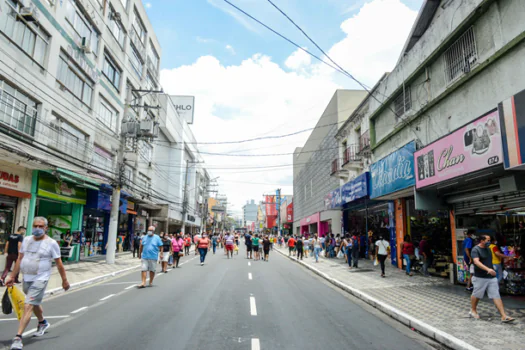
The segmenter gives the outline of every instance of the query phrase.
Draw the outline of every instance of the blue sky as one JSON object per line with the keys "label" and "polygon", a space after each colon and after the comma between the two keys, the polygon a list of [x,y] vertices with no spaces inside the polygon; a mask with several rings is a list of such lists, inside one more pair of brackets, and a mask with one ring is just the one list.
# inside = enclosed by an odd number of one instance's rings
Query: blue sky
{"label": "blue sky", "polygon": [[[147,11],[162,47],[162,68],[170,68],[192,64],[199,56],[212,55],[217,58],[225,65],[235,65],[259,52],[272,57],[275,62],[282,64],[295,48],[283,40],[243,15],[221,0],[147,0],[143,2],[151,4]],[[360,0],[275,0],[274,2],[290,16],[323,48],[328,48],[345,37],[340,28],[341,22],[357,13],[366,1]],[[230,1],[299,44],[308,48],[312,46],[292,25],[265,0],[232,0]],[[402,0],[412,10],[418,11],[423,0]],[[232,12],[249,25],[244,25],[232,15]],[[228,44],[233,49],[227,49]]]}

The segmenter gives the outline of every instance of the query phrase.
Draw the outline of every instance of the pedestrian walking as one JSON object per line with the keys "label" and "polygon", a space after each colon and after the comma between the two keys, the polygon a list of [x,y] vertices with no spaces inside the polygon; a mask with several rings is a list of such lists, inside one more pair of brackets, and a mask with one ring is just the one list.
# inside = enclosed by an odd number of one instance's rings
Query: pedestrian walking
{"label": "pedestrian walking", "polygon": [[224,236],[226,250],[228,259],[229,259],[231,255],[232,260],[233,258],[233,254],[234,248],[235,238],[231,233],[227,233],[225,237]]}
{"label": "pedestrian walking", "polygon": [[180,259],[183,254],[182,251],[184,244],[184,240],[183,240],[181,235],[177,234],[175,238],[171,241],[172,245],[173,259],[175,266],[175,268],[178,268],[179,263]]}
{"label": "pedestrian walking", "polygon": [[253,238],[252,239],[252,248],[255,256],[254,259],[255,261],[260,260],[259,242],[260,242],[259,234],[255,234]]}
{"label": "pedestrian walking", "polygon": [[197,246],[199,251],[200,257],[200,261],[202,267],[204,264],[207,253],[210,249],[211,242],[210,241],[210,240],[205,233],[199,241]]}
{"label": "pedestrian walking", "polygon": [[432,264],[433,260],[433,255],[431,246],[427,236],[423,236],[423,239],[420,241],[419,248],[420,253],[423,257],[423,273],[425,277],[430,277],[430,275],[428,269]]}
{"label": "pedestrian walking", "polygon": [[212,237],[212,246],[213,254],[216,254],[216,250],[218,243],[218,239],[219,239],[216,233],[214,233]]}
{"label": "pedestrian walking", "polygon": [[411,270],[411,266],[412,262],[415,258],[415,247],[413,243],[411,241],[411,237],[407,234],[404,238],[404,242],[401,243],[401,248],[402,254],[406,263],[406,275],[413,276],[413,274]]}
{"label": "pedestrian walking", "polygon": [[385,278],[385,261],[390,251],[390,245],[388,241],[384,240],[382,236],[380,235],[378,240],[377,240],[375,244],[376,248],[376,255],[381,267],[381,277]]}
{"label": "pedestrian walking", "polygon": [[263,240],[262,243],[264,256],[263,259],[264,261],[268,262],[269,254],[272,244],[268,235],[266,235]]}
{"label": "pedestrian walking", "polygon": [[295,243],[295,247],[297,260],[303,260],[304,254],[304,243],[303,238],[302,236],[298,236],[296,241]]}
{"label": "pedestrian walking", "polygon": [[50,327],[50,323],[46,320],[43,314],[42,303],[46,288],[51,275],[52,263],[54,261],[56,265],[62,281],[62,287],[66,292],[70,287],[63,264],[61,260],[60,248],[57,242],[46,234],[48,227],[47,219],[43,217],[35,217],[33,220],[32,235],[24,238],[20,248],[17,261],[12,272],[6,279],[5,283],[7,287],[12,287],[20,270],[23,275],[23,290],[26,296],[22,317],[21,317],[17,333],[12,342],[11,349],[23,349],[22,336],[31,319],[33,312],[38,320],[38,325],[37,330],[34,335],[38,337],[43,336],[46,330]]}
{"label": "pedestrian walking", "polygon": [[471,275],[470,270],[472,262],[471,251],[474,246],[473,238],[472,238],[474,231],[470,229],[466,232],[466,236],[464,240],[462,245],[463,255],[463,265],[465,272],[465,280],[467,284],[466,291],[471,292],[473,291]]}
{"label": "pedestrian walking", "polygon": [[154,233],[155,229],[154,225],[148,228],[147,235],[142,237],[139,254],[141,257],[141,273],[142,283],[137,287],[140,289],[145,288],[146,284],[146,279],[148,271],[150,276],[149,284],[150,288],[153,284],[153,281],[155,276],[156,268],[156,262],[160,256],[161,260],[163,257],[163,250],[160,250],[160,255],[159,254],[159,248],[163,246],[163,243],[160,237]]}
{"label": "pedestrian walking", "polygon": [[169,237],[165,234],[161,237],[162,242],[162,246],[161,263],[161,272],[163,273],[168,273],[167,266],[170,258],[172,254],[172,243],[169,239]]}
{"label": "pedestrian walking", "polygon": [[190,236],[189,235],[186,235],[185,239],[184,237],[184,243],[185,255],[189,255],[190,253],[190,249],[192,241]]}
{"label": "pedestrian walking", "polygon": [[358,268],[358,263],[360,256],[360,244],[358,235],[354,235],[352,238],[352,241],[351,256],[353,263],[353,265],[351,265],[355,268]]}
{"label": "pedestrian walking", "polygon": [[144,235],[144,233],[140,234],[138,234],[134,237],[133,244],[133,258],[137,257],[138,258],[140,259],[139,248],[140,250],[140,244],[141,240]]}
{"label": "pedestrian walking", "polygon": [[294,240],[293,236],[289,238],[287,243],[289,248],[289,256],[291,256],[294,251],[295,247],[295,242],[296,244],[295,238]]}
{"label": "pedestrian walking", "polygon": [[247,253],[247,259],[252,259],[252,240],[251,231],[249,231],[249,232],[245,234],[245,242]]}
{"label": "pedestrian walking", "polygon": [[351,238],[349,234],[347,234],[341,245],[340,249],[343,249],[345,253],[347,260],[346,262],[348,263],[349,269],[352,269],[352,251],[353,243]]}
{"label": "pedestrian walking", "polygon": [[304,257],[308,258],[310,249],[310,242],[309,238],[305,237],[303,240],[303,257]]}
{"label": "pedestrian walking", "polygon": [[468,316],[477,319],[481,318],[477,312],[477,307],[479,300],[483,298],[486,292],[489,298],[492,299],[501,316],[501,323],[509,323],[514,321],[515,319],[506,315],[503,303],[500,296],[498,282],[496,277],[497,275],[496,271],[492,268],[492,254],[489,246],[491,242],[491,237],[488,235],[481,235],[479,244],[474,247],[471,252],[471,256],[474,264],[473,291],[471,298],[471,309]]}
{"label": "pedestrian walking", "polygon": [[502,282],[503,278],[503,267],[502,263],[505,259],[509,258],[503,254],[497,244],[498,243],[495,237],[493,237],[490,244],[489,248],[492,254],[492,260],[493,268],[496,272],[496,278],[498,282],[498,286]]}
{"label": "pedestrian walking", "polygon": [[316,233],[312,241],[312,245],[314,249],[314,254],[316,262],[317,264],[319,261],[319,255],[321,251],[321,242]]}
{"label": "pedestrian walking", "polygon": [[[5,268],[1,276],[0,281],[0,286],[5,285],[4,281],[12,266],[16,264],[21,246],[26,232],[26,227],[20,226],[15,233],[11,234],[8,239],[5,245],[4,254],[7,254],[6,259]],[[18,273],[15,277],[14,282],[16,284],[20,283]]]}

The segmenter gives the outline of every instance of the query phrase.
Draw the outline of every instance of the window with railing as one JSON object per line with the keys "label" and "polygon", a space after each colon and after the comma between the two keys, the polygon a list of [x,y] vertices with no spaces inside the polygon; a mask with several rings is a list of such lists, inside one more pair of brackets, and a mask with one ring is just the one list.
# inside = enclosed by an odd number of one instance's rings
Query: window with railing
{"label": "window with railing", "polygon": [[159,56],[157,52],[154,47],[153,43],[150,40],[150,48],[148,54],[148,67],[152,72],[153,74],[157,75],[159,67],[159,60],[160,62]]}
{"label": "window with railing", "polygon": [[370,146],[370,135],[369,130],[367,130],[362,134],[360,136],[360,151],[362,151],[369,148]]}
{"label": "window with railing", "polygon": [[88,155],[88,150],[90,149],[87,135],[57,115],[53,114],[49,130],[49,146],[66,153],[77,159],[85,160]]}
{"label": "window with railing", "polygon": [[409,86],[405,87],[404,87],[403,91],[395,98],[394,103],[394,111],[396,115],[396,118],[400,118],[402,116],[408,111],[411,109],[411,90]]}
{"label": "window with railing", "polygon": [[361,160],[361,158],[359,154],[360,150],[360,149],[359,145],[350,145],[345,149],[344,156],[344,164],[345,164],[349,162],[356,162]]}
{"label": "window with railing", "polygon": [[339,169],[339,161],[338,159],[334,159],[331,164],[331,174],[332,174],[336,173]]}
{"label": "window with railing", "polygon": [[106,52],[104,58],[103,69],[103,73],[113,86],[118,90],[120,90],[120,80],[122,71],[121,70],[110,55]]}
{"label": "window with railing", "polygon": [[138,190],[149,194],[150,193],[151,185],[151,180],[145,175],[141,173],[138,174],[137,184],[139,188]]}
{"label": "window with railing", "polygon": [[155,80],[151,75],[149,72],[148,72],[146,76],[146,88],[150,90],[157,90],[157,84]]}
{"label": "window with railing", "polygon": [[136,36],[136,37],[140,42],[143,48],[145,45],[147,32],[142,20],[136,9],[135,8],[134,14],[134,18],[132,26],[132,32],[133,30]]}
{"label": "window with railing", "polygon": [[66,0],[66,22],[70,28],[70,32],[73,36],[76,43],[80,46],[83,42],[90,47],[92,52],[97,55],[99,44],[99,32],[89,20],[87,16],[83,13],[77,5],[75,0]]}
{"label": "window with railing", "polygon": [[444,54],[445,66],[445,71],[448,84],[460,76],[466,73],[470,72],[471,68],[478,62],[477,50],[473,26],[466,30],[467,31],[447,49]]}
{"label": "window with railing", "polygon": [[76,64],[68,55],[61,51],[59,58],[57,79],[71,94],[88,106],[91,105],[93,90],[93,84],[86,74],[81,70],[80,70]]}
{"label": "window with railing", "polygon": [[27,95],[0,79],[0,123],[16,130],[22,133],[33,136],[35,132],[35,126],[37,118],[37,102]]}
{"label": "window with railing", "polygon": [[140,141],[139,146],[139,152],[141,157],[148,163],[152,161],[153,146],[147,142],[145,141]]}
{"label": "window with railing", "polygon": [[101,96],[99,102],[98,119],[111,130],[117,133],[119,130],[118,125],[119,119],[119,115],[118,111]]}
{"label": "window with railing", "polygon": [[117,20],[116,13],[117,13],[114,8],[110,4],[109,11],[109,17],[110,21],[109,26],[110,31],[121,47],[122,49],[124,46],[125,35],[126,33],[124,27],[122,23],[118,18]]}
{"label": "window with railing", "polygon": [[114,155],[100,147],[95,145],[94,150],[92,164],[95,169],[99,171],[110,172],[114,172],[113,165]]}
{"label": "window with railing", "polygon": [[26,22],[19,14],[20,10],[22,6],[17,2],[13,0],[5,0],[5,11],[0,11],[0,30],[13,42],[30,57],[35,60],[38,64],[43,65],[46,55],[50,39],[50,35],[43,29],[39,23],[35,22]]}
{"label": "window with railing", "polygon": [[129,57],[131,65],[140,80],[141,78],[142,80],[143,63],[137,50],[135,47],[131,46],[131,54]]}

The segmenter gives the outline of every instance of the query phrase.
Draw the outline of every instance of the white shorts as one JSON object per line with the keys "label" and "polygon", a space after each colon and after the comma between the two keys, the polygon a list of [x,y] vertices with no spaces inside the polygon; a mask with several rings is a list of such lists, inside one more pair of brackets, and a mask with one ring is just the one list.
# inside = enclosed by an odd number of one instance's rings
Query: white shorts
{"label": "white shorts", "polygon": [[170,253],[168,252],[164,253],[163,252],[163,256],[162,260],[163,262],[167,262],[169,261]]}
{"label": "white shorts", "polygon": [[499,286],[497,278],[481,278],[473,276],[472,279],[473,287],[473,291],[472,295],[476,298],[483,299],[486,290],[489,299],[500,299]]}
{"label": "white shorts", "polygon": [[142,259],[141,262],[141,268],[142,272],[150,271],[152,272],[156,272],[156,260],[154,259]]}

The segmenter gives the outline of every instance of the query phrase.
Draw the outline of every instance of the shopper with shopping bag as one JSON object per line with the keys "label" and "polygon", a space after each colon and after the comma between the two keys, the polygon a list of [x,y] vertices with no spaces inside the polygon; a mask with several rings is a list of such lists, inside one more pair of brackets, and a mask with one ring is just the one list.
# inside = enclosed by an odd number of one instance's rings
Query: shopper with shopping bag
{"label": "shopper with shopping bag", "polygon": [[38,320],[38,326],[34,336],[43,336],[50,325],[44,317],[41,305],[49,279],[51,275],[52,263],[54,260],[62,280],[62,288],[67,291],[70,287],[66,277],[66,273],[60,257],[60,248],[56,241],[47,236],[48,223],[46,218],[42,217],[34,217],[33,222],[32,235],[24,238],[15,267],[4,283],[9,287],[13,287],[15,276],[21,271],[23,275],[23,290],[26,295],[25,299],[25,303],[17,334],[12,342],[11,349],[23,349],[22,335],[29,323],[33,312]]}

